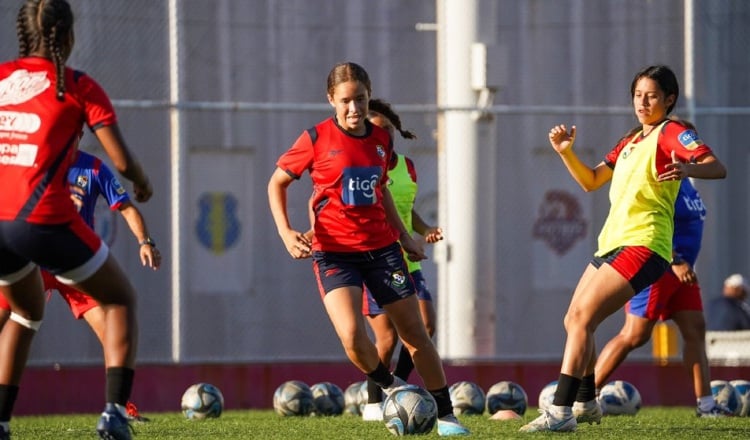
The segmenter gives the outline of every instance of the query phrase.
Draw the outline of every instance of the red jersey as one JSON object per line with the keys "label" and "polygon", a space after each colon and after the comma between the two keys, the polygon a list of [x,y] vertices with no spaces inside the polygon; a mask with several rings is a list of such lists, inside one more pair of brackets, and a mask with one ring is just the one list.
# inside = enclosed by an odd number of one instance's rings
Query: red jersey
{"label": "red jersey", "polygon": [[314,187],[313,206],[315,217],[313,249],[332,252],[352,252],[378,249],[394,243],[398,237],[398,232],[388,222],[382,200],[382,187],[387,181],[388,164],[393,150],[392,141],[387,131],[366,121],[366,133],[362,136],[355,136],[347,132],[338,125],[334,118],[330,118],[301,134],[291,148],[279,158],[276,165],[297,180],[306,170],[310,172]]}
{"label": "red jersey", "polygon": [[48,59],[36,57],[27,57],[0,64],[0,188],[0,220],[24,220],[31,223],[48,224],[66,223],[76,218],[78,214],[71,200],[67,180],[67,173],[72,163],[78,140],[84,123],[93,129],[116,123],[116,118],[111,102],[101,87],[92,79],[83,73],[69,68],[65,72],[65,100],[60,102],[56,98],[55,65]]}

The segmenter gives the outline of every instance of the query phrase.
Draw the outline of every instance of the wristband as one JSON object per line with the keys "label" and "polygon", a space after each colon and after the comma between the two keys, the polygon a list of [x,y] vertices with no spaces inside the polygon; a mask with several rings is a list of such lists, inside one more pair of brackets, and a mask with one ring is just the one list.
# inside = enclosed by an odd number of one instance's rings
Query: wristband
{"label": "wristband", "polygon": [[148,237],[138,243],[141,246],[147,245],[152,247],[156,247],[156,243],[155,242],[152,238]]}

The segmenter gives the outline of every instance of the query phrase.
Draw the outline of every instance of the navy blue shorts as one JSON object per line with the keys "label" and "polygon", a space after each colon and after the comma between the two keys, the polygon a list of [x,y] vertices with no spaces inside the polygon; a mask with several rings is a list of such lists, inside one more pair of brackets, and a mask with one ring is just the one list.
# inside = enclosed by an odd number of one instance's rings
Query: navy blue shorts
{"label": "navy blue shorts", "polygon": [[314,251],[312,256],[314,272],[317,280],[321,297],[332,290],[343,287],[355,286],[361,288],[366,284],[371,291],[375,301],[381,307],[412,295],[416,292],[413,281],[408,271],[400,245],[396,242],[381,249],[365,252],[336,252]]}
{"label": "navy blue shorts", "polygon": [[[421,270],[416,270],[410,274],[415,285],[416,289],[416,293],[419,300],[428,301],[432,301],[432,296],[427,286],[427,283]],[[386,313],[377,303],[373,297],[370,289],[365,286],[365,290],[363,294],[363,301],[362,314],[366,316],[375,316]]]}
{"label": "navy blue shorts", "polygon": [[36,265],[40,266],[57,277],[63,283],[72,284],[86,279],[102,266],[108,255],[108,248],[91,228],[79,216],[77,218],[69,223],[54,225],[35,224],[22,221],[0,221],[0,284],[11,284],[29,272]]}

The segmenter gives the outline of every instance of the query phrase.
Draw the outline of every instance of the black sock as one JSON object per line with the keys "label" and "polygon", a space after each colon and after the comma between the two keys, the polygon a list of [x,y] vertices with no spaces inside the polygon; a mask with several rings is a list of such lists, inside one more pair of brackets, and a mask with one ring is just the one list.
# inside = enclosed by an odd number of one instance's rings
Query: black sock
{"label": "black sock", "polygon": [[10,421],[14,405],[18,395],[19,387],[16,385],[0,385],[0,422],[6,422]]}
{"label": "black sock", "polygon": [[587,402],[595,399],[596,395],[595,378],[595,374],[591,374],[582,378],[581,384],[577,392],[576,396],[575,401],[582,402]]}
{"label": "black sock", "polygon": [[437,390],[428,390],[429,392],[434,398],[437,404],[437,411],[438,419],[447,415],[453,414],[453,408],[450,396],[449,388],[446,385],[445,387]]}
{"label": "black sock", "polygon": [[410,374],[414,367],[414,364],[410,354],[407,348],[402,345],[401,348],[394,372],[393,374],[398,377],[406,381],[407,381]]}
{"label": "black sock", "polygon": [[561,373],[558,380],[558,384],[554,396],[553,405],[558,406],[563,406],[572,407],[572,405],[575,400],[576,395],[581,384],[582,380],[575,377],[564,374]]}
{"label": "black sock", "polygon": [[382,390],[380,386],[372,379],[368,377],[367,379],[367,383],[368,399],[367,403],[379,403],[383,401],[382,394]]}
{"label": "black sock", "polygon": [[119,404],[125,406],[129,400],[132,388],[134,373],[133,369],[125,367],[112,367],[106,369],[106,402]]}
{"label": "black sock", "polygon": [[394,380],[393,376],[385,365],[380,361],[375,370],[367,374],[368,378],[372,379],[376,384],[382,388],[386,388],[392,385]]}

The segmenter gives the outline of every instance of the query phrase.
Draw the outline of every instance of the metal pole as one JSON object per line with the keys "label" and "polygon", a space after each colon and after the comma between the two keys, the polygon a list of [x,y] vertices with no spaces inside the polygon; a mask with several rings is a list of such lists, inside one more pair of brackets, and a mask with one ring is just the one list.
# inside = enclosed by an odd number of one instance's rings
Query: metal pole
{"label": "metal pole", "polygon": [[183,133],[182,112],[179,106],[182,96],[182,60],[180,8],[181,0],[169,0],[169,68],[170,90],[170,133],[171,177],[170,181],[171,203],[171,237],[172,287],[171,303],[172,313],[172,359],[175,363],[182,359],[182,326],[183,304],[182,297],[183,289],[182,276],[186,255],[182,231],[184,231],[185,216],[181,215],[184,204],[184,197],[183,190],[186,180],[184,174],[186,162],[184,155],[185,150]]}
{"label": "metal pole", "polygon": [[694,75],[695,71],[694,50],[694,0],[684,0],[684,64],[685,74],[684,95],[688,120],[695,123],[696,110],[695,103],[695,82]]}
{"label": "metal pole", "polygon": [[479,205],[486,195],[478,185],[480,156],[476,113],[459,109],[475,107],[477,103],[477,92],[472,87],[472,45],[477,41],[477,0],[437,0],[438,89],[437,93],[439,114],[438,130],[439,200],[439,222],[446,232],[446,239],[436,251],[436,261],[439,267],[438,280],[438,347],[443,357],[456,359],[476,357],[488,345],[485,336],[494,334],[494,323],[482,318],[494,314],[494,310],[488,310],[480,304],[479,292],[488,287],[478,285],[482,263],[477,257],[489,244],[479,242],[480,225],[494,229],[494,224],[486,224],[487,219],[481,217]]}

